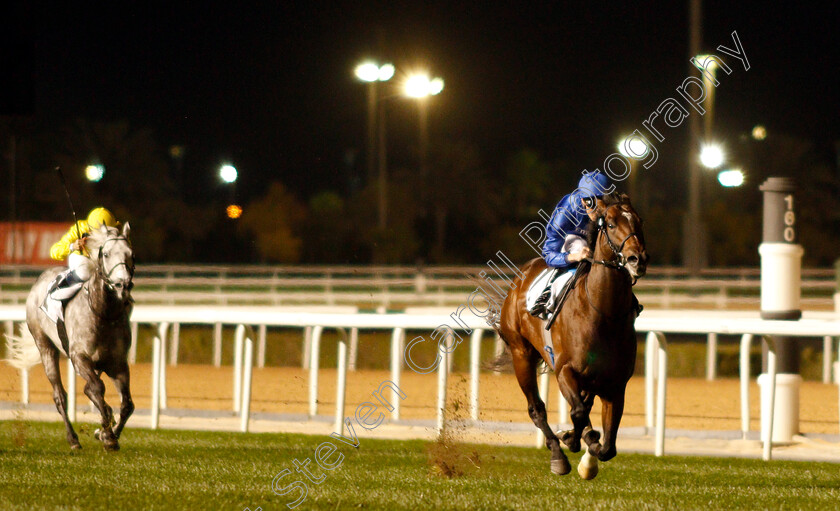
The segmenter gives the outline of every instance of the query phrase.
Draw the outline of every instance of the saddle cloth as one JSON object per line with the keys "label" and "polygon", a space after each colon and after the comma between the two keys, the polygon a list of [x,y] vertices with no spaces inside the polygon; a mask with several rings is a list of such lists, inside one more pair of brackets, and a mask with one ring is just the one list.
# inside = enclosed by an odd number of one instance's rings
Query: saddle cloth
{"label": "saddle cloth", "polygon": [[[547,268],[540,273],[534,280],[526,295],[526,309],[531,310],[539,297],[545,289],[549,280],[555,271],[561,271],[551,268]],[[564,286],[575,273],[575,269],[573,268],[558,276],[551,285],[551,295],[546,309],[551,309],[556,301]]]}
{"label": "saddle cloth", "polygon": [[[45,297],[44,301],[40,308],[46,314],[49,319],[55,323],[60,319],[64,322],[64,306],[83,286],[85,282],[77,282],[65,287],[55,289]],[[56,277],[57,280],[66,278],[64,272]]]}
{"label": "saddle cloth", "polygon": [[[526,295],[526,306],[527,310],[531,310],[538,298],[544,290],[555,269],[551,268],[546,268],[533,282]],[[550,310],[556,302],[556,299],[566,283],[575,274],[575,268],[572,268],[556,278],[552,285],[551,296],[546,308]],[[562,251],[567,253],[578,252],[587,247],[586,239],[573,234],[569,234],[566,238],[562,247]]]}

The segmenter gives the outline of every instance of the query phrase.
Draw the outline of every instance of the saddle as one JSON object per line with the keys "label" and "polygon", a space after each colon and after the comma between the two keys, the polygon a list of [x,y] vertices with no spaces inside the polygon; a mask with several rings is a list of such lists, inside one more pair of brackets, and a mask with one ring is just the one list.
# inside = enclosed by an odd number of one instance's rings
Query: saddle
{"label": "saddle", "polygon": [[74,297],[83,286],[85,282],[79,278],[73,270],[69,269],[57,275],[55,279],[51,282],[44,300],[40,307],[47,317],[56,324],[57,332],[65,355],[69,356],[69,341],[65,323],[64,312],[67,302]]}
{"label": "saddle", "polygon": [[68,301],[73,298],[84,285],[84,281],[78,278],[73,270],[68,269],[58,274],[49,286],[43,303],[40,308],[52,322],[64,321],[64,309]]}
{"label": "saddle", "polygon": [[[576,275],[576,267],[564,272],[551,268],[547,268],[537,276],[534,280],[526,295],[526,307],[530,313],[541,319],[546,320],[550,317],[552,312],[560,308],[568,293],[569,283],[573,280]],[[543,310],[539,313],[534,312],[539,309]]]}

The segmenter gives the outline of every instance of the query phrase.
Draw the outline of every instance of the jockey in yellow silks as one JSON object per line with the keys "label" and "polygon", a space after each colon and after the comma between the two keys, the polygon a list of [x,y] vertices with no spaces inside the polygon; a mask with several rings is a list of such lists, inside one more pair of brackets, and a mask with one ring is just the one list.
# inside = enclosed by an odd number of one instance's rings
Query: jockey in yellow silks
{"label": "jockey in yellow silks", "polygon": [[81,286],[79,286],[91,277],[91,264],[85,246],[85,240],[87,236],[93,229],[98,229],[102,224],[111,227],[118,227],[119,223],[108,209],[101,206],[92,210],[86,219],[78,221],[75,225],[71,226],[65,235],[50,248],[50,258],[59,261],[68,260],[68,269],[57,276],[50,286],[47,295],[57,300],[66,300],[72,297]]}

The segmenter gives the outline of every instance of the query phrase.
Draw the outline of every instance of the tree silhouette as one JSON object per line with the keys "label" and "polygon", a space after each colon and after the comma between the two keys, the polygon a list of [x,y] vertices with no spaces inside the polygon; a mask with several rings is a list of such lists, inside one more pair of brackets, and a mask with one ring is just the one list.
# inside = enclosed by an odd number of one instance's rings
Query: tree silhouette
{"label": "tree silhouette", "polygon": [[265,195],[251,202],[244,207],[239,223],[239,230],[249,239],[253,240],[261,261],[276,263],[295,263],[299,261],[302,253],[302,241],[299,232],[307,213],[305,207],[280,182],[272,182]]}

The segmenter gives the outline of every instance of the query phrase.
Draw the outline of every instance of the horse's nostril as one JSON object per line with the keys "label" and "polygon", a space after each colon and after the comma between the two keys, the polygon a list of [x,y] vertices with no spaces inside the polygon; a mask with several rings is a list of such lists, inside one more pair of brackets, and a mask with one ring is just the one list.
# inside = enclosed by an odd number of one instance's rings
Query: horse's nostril
{"label": "horse's nostril", "polygon": [[627,258],[628,263],[635,266],[636,265],[637,265],[639,261],[637,256],[633,255],[632,255]]}

